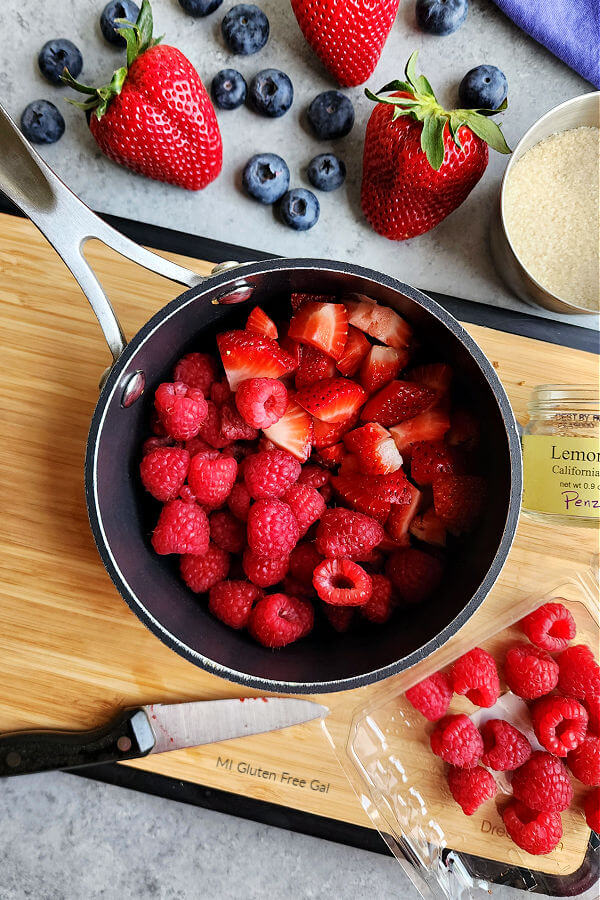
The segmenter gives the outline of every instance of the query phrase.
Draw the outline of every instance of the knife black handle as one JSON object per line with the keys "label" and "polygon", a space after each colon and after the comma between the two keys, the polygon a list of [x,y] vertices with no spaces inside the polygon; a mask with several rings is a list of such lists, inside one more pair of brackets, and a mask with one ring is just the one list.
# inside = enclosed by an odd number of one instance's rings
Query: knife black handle
{"label": "knife black handle", "polygon": [[155,738],[147,716],[142,708],[126,710],[108,724],[92,731],[72,732],[31,731],[0,735],[0,777],[71,768],[143,757],[151,751],[155,743]]}

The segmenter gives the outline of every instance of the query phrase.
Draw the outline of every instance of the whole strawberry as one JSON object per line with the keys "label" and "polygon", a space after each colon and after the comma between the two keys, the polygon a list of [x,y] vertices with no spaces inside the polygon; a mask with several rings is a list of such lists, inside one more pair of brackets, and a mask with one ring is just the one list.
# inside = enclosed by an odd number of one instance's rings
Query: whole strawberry
{"label": "whole strawberry", "polygon": [[497,110],[444,110],[439,104],[427,79],[416,75],[416,51],[406,66],[406,81],[394,81],[384,86],[377,95],[366,89],[365,94],[377,104],[367,124],[364,149],[361,203],[364,214],[375,231],[391,240],[405,240],[426,232],[433,228],[462,203],[483,175],[488,162],[488,144],[502,154],[511,152],[498,125],[488,117],[504,109],[507,101]]}
{"label": "whole strawberry", "polygon": [[87,111],[92,111],[89,120],[90,131],[102,151],[114,161],[140,174],[192,190],[203,189],[219,175],[222,163],[222,143],[216,116],[210,99],[195,68],[178,49],[165,45],[159,46],[159,40],[152,37],[153,22],[150,2],[144,0],[135,26],[117,29],[127,41],[127,66],[116,70],[109,84],[96,89],[80,84],[66,71],[62,81],[90,97],[88,101],[74,104]]}

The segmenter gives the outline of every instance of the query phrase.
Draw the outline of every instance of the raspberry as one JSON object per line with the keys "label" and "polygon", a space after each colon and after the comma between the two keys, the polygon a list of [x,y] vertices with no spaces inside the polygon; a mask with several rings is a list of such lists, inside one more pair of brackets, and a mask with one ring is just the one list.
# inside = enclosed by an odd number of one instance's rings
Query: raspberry
{"label": "raspberry", "polygon": [[542,649],[552,652],[565,649],[576,633],[576,626],[572,615],[562,603],[550,602],[541,606],[523,619],[520,624],[524,633],[533,644]]}
{"label": "raspberry", "polygon": [[497,771],[511,771],[517,769],[528,760],[532,752],[531,745],[525,736],[516,728],[506,721],[499,719],[490,719],[483,724],[481,731],[484,743],[484,750],[481,761],[484,765]]}
{"label": "raspberry", "polygon": [[250,495],[255,499],[273,499],[282,497],[288,488],[297,481],[301,471],[301,463],[290,454],[283,450],[274,450],[272,451],[261,451],[247,459],[244,469],[244,479]]}
{"label": "raspberry", "polygon": [[216,508],[224,504],[232,489],[237,474],[237,464],[235,460],[221,455],[214,459],[199,453],[191,459],[188,475],[188,483],[199,502],[210,508]]}
{"label": "raspberry", "polygon": [[209,394],[212,383],[216,380],[217,374],[216,363],[210,355],[203,353],[190,353],[180,359],[173,369],[173,382],[182,382],[189,387],[201,390],[206,398]]}
{"label": "raspberry", "polygon": [[314,591],[312,585],[308,586],[299,581],[288,574],[283,580],[283,592],[290,596],[306,599],[312,599],[314,596]]}
{"label": "raspberry", "polygon": [[567,763],[570,770],[577,779],[584,784],[591,786],[596,786],[600,785],[600,738],[595,735],[588,735],[577,747],[569,752],[567,756]]}
{"label": "raspberry", "polygon": [[407,604],[418,604],[430,597],[440,584],[443,573],[443,566],[439,559],[429,554],[412,547],[407,547],[396,551],[389,557],[386,566],[386,573],[399,594],[401,600]]}
{"label": "raspberry", "polygon": [[300,538],[298,524],[290,508],[287,504],[275,499],[262,499],[256,501],[250,509],[247,522],[247,537],[250,548],[260,555],[281,557],[289,554]]}
{"label": "raspberry", "polygon": [[238,464],[238,471],[236,479],[237,481],[241,481],[243,476],[243,464],[246,457],[250,454],[254,452],[254,448],[251,444],[240,442],[235,442],[230,444],[221,451],[223,456],[235,459]]}
{"label": "raspberry", "polygon": [[335,631],[339,633],[344,633],[348,631],[351,626],[355,616],[355,609],[352,607],[343,607],[335,606],[325,603],[323,609],[324,614]]}
{"label": "raspberry", "polygon": [[197,436],[185,442],[184,447],[189,453],[191,458],[197,454],[197,453],[212,454],[212,458],[217,458],[218,452],[213,447],[200,437]]}
{"label": "raspberry", "polygon": [[229,441],[252,441],[258,439],[258,431],[244,420],[236,407],[234,400],[230,399],[223,404],[221,408],[221,435]]}
{"label": "raspberry", "polygon": [[145,489],[155,498],[163,502],[173,499],[177,497],[187,475],[190,459],[189,453],[183,449],[164,447],[153,450],[142,459],[140,466],[140,476]]}
{"label": "raspberry", "polygon": [[392,594],[392,588],[391,583],[387,577],[377,574],[371,575],[372,591],[371,596],[367,602],[361,607],[360,612],[368,621],[378,624],[383,624],[389,619],[393,611]]}
{"label": "raspberry", "polygon": [[199,429],[198,436],[201,438],[213,448],[220,449],[226,446],[230,443],[229,439],[224,436],[221,430],[221,411],[211,400],[207,401],[207,414]]}
{"label": "raspberry", "polygon": [[583,704],[587,710],[589,719],[588,724],[588,731],[600,736],[600,695],[592,695],[585,698]]}
{"label": "raspberry", "polygon": [[482,804],[496,795],[497,789],[496,783],[492,775],[485,769],[479,766],[469,769],[458,768],[453,766],[447,771],[447,782],[453,798],[461,807],[465,815],[472,816]]}
{"label": "raspberry", "polygon": [[292,576],[303,584],[312,587],[314,570],[322,561],[322,557],[317,550],[314,543],[303,542],[297,545],[291,552],[289,561],[290,563],[289,569]]}
{"label": "raspberry", "polygon": [[453,687],[455,692],[460,695],[465,695],[474,704],[481,707],[489,708],[495,704],[500,694],[500,684],[496,664],[492,656],[483,649],[476,647],[458,659],[454,664],[452,670]]}
{"label": "raspberry", "polygon": [[242,522],[234,517],[231,512],[223,510],[214,512],[209,516],[210,532],[211,540],[222,549],[232,553],[240,553],[244,548],[246,541],[246,533],[245,528]]}
{"label": "raspberry", "polygon": [[233,396],[233,393],[226,378],[221,381],[214,382],[211,386],[210,391],[210,399],[214,405],[220,408],[228,400]]}
{"label": "raspberry", "polygon": [[334,493],[332,485],[328,483],[318,490],[323,498],[326,504],[330,503],[333,497]]}
{"label": "raspberry", "polygon": [[451,765],[461,768],[472,768],[478,765],[483,749],[483,740],[478,730],[469,717],[463,714],[445,716],[438,723],[430,736],[430,743],[433,753]]}
{"label": "raspberry", "polygon": [[205,554],[209,545],[209,526],[205,511],[195,503],[190,503],[175,499],[165,504],[161,512],[152,537],[152,545],[156,553],[162,555],[174,553],[185,554]]}
{"label": "raspberry", "polygon": [[582,743],[586,733],[588,716],[584,707],[574,699],[551,695],[538,700],[533,705],[531,711],[531,717],[534,730],[539,743],[548,751],[560,757],[564,757]]}
{"label": "raspberry", "polygon": [[562,836],[562,824],[560,814],[555,812],[537,812],[530,809],[518,800],[512,799],[504,809],[502,813],[503,821],[508,834],[518,847],[534,855],[541,855],[549,853],[556,847]]}
{"label": "raspberry", "polygon": [[162,437],[166,435],[166,431],[163,425],[160,420],[156,409],[154,409],[151,414],[150,421],[150,427],[153,435]]}
{"label": "raspberry", "polygon": [[208,407],[202,391],[191,388],[181,382],[160,384],[155,393],[155,406],[160,420],[168,435],[177,440],[185,441],[197,435],[208,412]]}
{"label": "raspberry", "polygon": [[600,835],[600,789],[596,789],[587,795],[584,802],[584,810],[587,823],[591,830]]}
{"label": "raspberry", "polygon": [[190,589],[196,593],[204,593],[217,584],[227,578],[230,561],[229,554],[211,542],[206,552],[202,556],[192,555],[181,555],[180,570],[183,579]]}
{"label": "raspberry", "polygon": [[314,613],[311,603],[283,594],[274,594],[261,599],[254,608],[251,614],[249,622],[249,631],[257,641],[267,647],[274,648],[282,647],[305,636],[312,630],[314,619]]}
{"label": "raspberry", "polygon": [[179,499],[189,503],[196,503],[196,497],[194,493],[188,485],[184,484],[181,488],[179,494]]}
{"label": "raspberry", "polygon": [[210,587],[209,600],[209,610],[218,618],[226,624],[235,629],[244,628],[247,624],[254,604],[262,595],[260,589],[248,581],[223,581]]}
{"label": "raspberry", "polygon": [[155,450],[159,448],[170,447],[174,445],[173,439],[168,436],[152,436],[145,440],[142,446],[142,457],[143,457]]}
{"label": "raspberry", "polygon": [[263,588],[270,587],[280,582],[288,572],[289,566],[289,558],[287,555],[280,557],[270,557],[262,556],[247,548],[244,552],[242,561],[244,571],[249,580],[259,587]]}
{"label": "raspberry", "polygon": [[527,644],[519,644],[509,649],[506,654],[504,666],[505,681],[512,692],[525,699],[535,699],[549,693],[555,688],[558,681],[559,666],[547,652]]}
{"label": "raspberry", "polygon": [[319,466],[308,464],[303,467],[298,479],[299,483],[308,484],[317,489],[320,489],[329,483],[330,477],[329,471]]}
{"label": "raspberry", "polygon": [[453,693],[450,675],[443,672],[436,672],[406,691],[405,696],[414,708],[430,721],[437,721],[446,715]]}
{"label": "raspberry", "polygon": [[242,417],[248,424],[257,429],[265,429],[279,421],[286,411],[288,403],[288,393],[286,387],[277,379],[262,377],[264,378],[253,378],[243,381],[238,387],[235,397],[235,403]]}
{"label": "raspberry", "polygon": [[384,536],[383,527],[373,519],[361,513],[341,508],[327,510],[322,516],[317,529],[316,544],[318,551],[324,556],[332,558],[344,557],[361,560],[369,556],[370,552],[380,543]]}
{"label": "raspberry", "polygon": [[247,489],[244,483],[237,483],[233,485],[227,501],[227,505],[235,517],[241,521],[246,521],[250,507],[251,499]]}
{"label": "raspberry", "polygon": [[600,666],[596,662],[590,648],[586,645],[574,645],[561,652],[557,659],[559,668],[558,688],[563,694],[579,699],[583,699],[600,694]]}
{"label": "raspberry", "polygon": [[290,486],[283,496],[283,500],[289,505],[298,523],[300,537],[304,536],[310,527],[322,516],[326,509],[325,501],[317,490],[309,485],[296,483]]}
{"label": "raspberry", "polygon": [[348,559],[326,559],[315,568],[313,576],[313,585],[319,596],[324,602],[339,606],[359,606],[364,604],[369,600],[372,590],[371,578],[360,566]]}
{"label": "raspberry", "polygon": [[573,797],[573,789],[566,768],[558,758],[544,751],[535,751],[526,762],[515,771],[512,780],[512,787],[514,796],[532,809],[549,812],[561,812],[569,806]]}

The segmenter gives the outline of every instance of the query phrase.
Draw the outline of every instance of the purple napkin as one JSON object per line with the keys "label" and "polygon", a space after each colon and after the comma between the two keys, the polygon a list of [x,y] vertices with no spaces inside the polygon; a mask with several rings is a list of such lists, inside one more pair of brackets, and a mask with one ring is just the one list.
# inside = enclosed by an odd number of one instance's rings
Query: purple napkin
{"label": "purple napkin", "polygon": [[600,89],[600,0],[495,0],[498,7],[522,29],[590,82]]}

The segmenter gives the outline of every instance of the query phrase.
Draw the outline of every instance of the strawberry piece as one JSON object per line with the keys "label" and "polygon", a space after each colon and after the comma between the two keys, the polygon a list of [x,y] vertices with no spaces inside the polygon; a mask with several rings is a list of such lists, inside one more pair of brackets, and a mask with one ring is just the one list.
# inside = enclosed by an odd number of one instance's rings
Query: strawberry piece
{"label": "strawberry piece", "polygon": [[386,572],[403,601],[410,604],[417,604],[429,598],[438,587],[441,582],[443,573],[443,565],[439,559],[412,547],[398,549],[389,557],[386,567]]}
{"label": "strawberry piece", "polygon": [[486,492],[486,482],[484,478],[478,476],[458,475],[449,474],[438,476],[433,483],[433,493],[435,510],[437,515],[450,531],[458,534],[469,531],[473,528],[483,511]]}
{"label": "strawberry piece", "polygon": [[330,446],[339,442],[345,434],[353,428],[358,422],[360,413],[356,412],[355,414],[344,421],[339,423],[329,424],[318,419],[313,419],[313,446],[318,450]]}
{"label": "strawberry piece", "polygon": [[361,365],[359,379],[367,393],[372,394],[379,390],[395,378],[408,360],[408,351],[399,352],[393,348],[374,344],[370,349]]}
{"label": "strawberry piece", "polygon": [[340,442],[331,446],[323,448],[315,455],[319,462],[328,467],[333,468],[341,464],[346,456],[347,454],[344,444]]}
{"label": "strawberry piece", "polygon": [[342,462],[338,475],[349,475],[360,471],[359,461],[353,454],[347,453]]}
{"label": "strawberry piece", "polygon": [[363,360],[368,353],[371,347],[370,343],[363,333],[363,332],[353,326],[349,326],[347,340],[344,349],[343,354],[337,362],[337,368],[341,374],[347,377],[355,375],[359,369]]}
{"label": "strawberry piece", "polygon": [[452,380],[453,374],[451,367],[444,363],[432,363],[415,367],[405,374],[406,379],[426,386],[435,391],[439,399],[444,396],[449,392]]}
{"label": "strawberry piece", "polygon": [[[348,299],[344,299],[348,315],[349,324],[368,334],[386,345],[402,351],[411,344],[412,337],[412,328],[398,313],[388,307],[380,306],[370,298],[360,295],[350,295]],[[360,299],[351,299],[355,297]]]}
{"label": "strawberry piece", "polygon": [[351,475],[332,477],[331,482],[334,489],[346,506],[371,516],[380,522],[384,522],[390,513],[390,501],[373,495],[371,480],[366,476]]}
{"label": "strawberry piece", "polygon": [[364,401],[366,395],[363,389],[353,381],[341,377],[327,379],[309,387],[301,390],[296,394],[296,402],[317,419],[330,423],[336,423],[344,421],[357,412]]}
{"label": "strawberry piece", "polygon": [[392,504],[385,526],[387,532],[397,545],[408,545],[409,541],[408,533],[421,499],[421,493],[412,484],[408,483],[406,496],[404,502]]}
{"label": "strawberry piece", "polygon": [[318,349],[335,360],[340,359],[343,355],[348,333],[348,318],[345,305],[337,303],[307,301],[294,315],[290,323],[288,331],[288,337],[303,344],[308,344]]}
{"label": "strawberry piece", "polygon": [[409,381],[394,380],[369,399],[362,410],[361,417],[362,421],[374,421],[386,427],[394,426],[423,412],[435,402],[435,392],[428,388]]}
{"label": "strawberry piece", "polygon": [[361,471],[366,474],[388,474],[396,471],[402,466],[402,458],[389,432],[378,424],[371,423],[349,432],[344,437],[344,443],[350,452],[356,455]]}
{"label": "strawberry piece", "polygon": [[435,510],[432,506],[424,513],[415,517],[410,524],[409,529],[411,535],[421,541],[438,546],[445,546],[447,533],[445,526],[441,520],[436,515]]}
{"label": "strawberry piece", "polygon": [[295,312],[303,305],[307,302],[330,303],[334,303],[336,299],[334,295],[317,294],[298,292],[292,293],[290,298],[292,310]]}
{"label": "strawberry piece", "polygon": [[467,449],[474,449],[479,444],[480,436],[480,428],[479,423],[473,413],[468,410],[463,408],[458,408],[452,414],[450,420],[450,427],[446,438],[449,445],[454,446],[463,446]]}
{"label": "strawberry piece", "polygon": [[278,336],[278,331],[274,322],[261,308],[257,306],[251,312],[246,323],[246,330],[255,333],[260,334],[271,339],[276,340]]}
{"label": "strawberry piece", "polygon": [[286,334],[280,338],[279,343],[281,347],[294,361],[294,370],[298,368],[300,364],[302,355],[302,345],[298,342],[291,339]]}
{"label": "strawberry piece", "polygon": [[312,385],[319,381],[333,377],[336,373],[336,366],[334,360],[320,350],[310,345],[301,345],[301,350],[300,363],[295,375],[295,385],[298,390]]}
{"label": "strawberry piece", "polygon": [[263,377],[276,379],[295,369],[295,360],[273,340],[262,335],[246,331],[237,330],[218,334],[217,344],[230,387],[234,392],[241,382],[252,378]]}
{"label": "strawberry piece", "polygon": [[264,436],[279,448],[286,450],[302,462],[306,461],[310,455],[313,438],[313,429],[311,416],[294,401],[290,400],[283,416],[275,423],[264,430]]}
{"label": "strawberry piece", "polygon": [[439,440],[445,435],[450,426],[450,419],[446,411],[438,407],[433,407],[416,416],[390,428],[390,432],[395,440],[398,449],[405,459],[410,457],[413,445],[417,442]]}
{"label": "strawberry piece", "polygon": [[464,460],[459,452],[454,448],[450,448],[442,440],[433,442],[420,442],[415,444],[412,449],[411,466],[411,478],[420,485],[428,485],[433,483],[434,479],[443,474],[464,474],[465,470]]}

